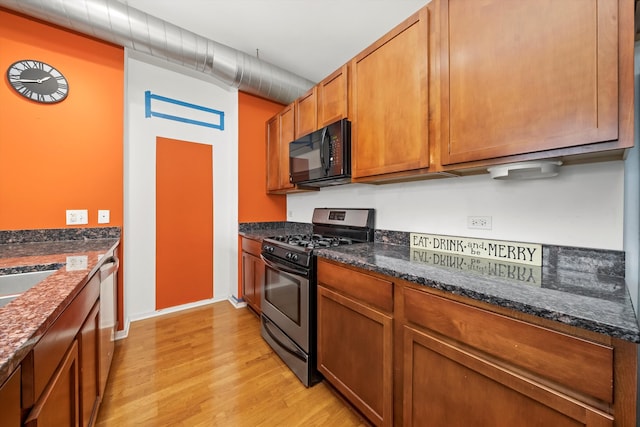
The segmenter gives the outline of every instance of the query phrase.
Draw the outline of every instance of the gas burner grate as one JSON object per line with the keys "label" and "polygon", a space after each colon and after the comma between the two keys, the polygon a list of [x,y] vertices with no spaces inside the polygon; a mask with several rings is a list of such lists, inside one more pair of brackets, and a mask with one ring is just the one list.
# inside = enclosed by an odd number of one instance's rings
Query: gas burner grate
{"label": "gas burner grate", "polygon": [[298,234],[294,235],[289,235],[275,236],[270,239],[281,242],[294,246],[309,248],[321,248],[332,247],[351,244],[354,243],[352,239],[344,237],[330,236],[324,236],[320,234]]}

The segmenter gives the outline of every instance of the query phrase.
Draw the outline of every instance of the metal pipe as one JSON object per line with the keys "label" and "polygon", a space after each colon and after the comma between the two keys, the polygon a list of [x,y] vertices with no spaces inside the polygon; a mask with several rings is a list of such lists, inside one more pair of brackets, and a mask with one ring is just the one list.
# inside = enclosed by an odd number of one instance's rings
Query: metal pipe
{"label": "metal pipe", "polygon": [[115,0],[0,0],[0,5],[20,13],[87,35],[157,57],[206,74],[213,75],[224,83],[245,92],[284,104],[288,104],[304,93],[315,84],[311,81],[253,56],[201,36]]}

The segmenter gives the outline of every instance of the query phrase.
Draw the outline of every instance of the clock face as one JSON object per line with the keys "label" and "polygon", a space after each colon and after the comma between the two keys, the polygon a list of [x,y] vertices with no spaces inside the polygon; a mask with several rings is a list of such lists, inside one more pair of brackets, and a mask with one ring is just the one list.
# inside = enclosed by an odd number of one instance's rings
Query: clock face
{"label": "clock face", "polygon": [[69,90],[69,86],[65,77],[55,68],[45,63],[35,60],[22,60],[14,63],[7,69],[7,78],[12,87],[21,95],[36,102],[45,103],[56,103],[62,101],[67,97]]}

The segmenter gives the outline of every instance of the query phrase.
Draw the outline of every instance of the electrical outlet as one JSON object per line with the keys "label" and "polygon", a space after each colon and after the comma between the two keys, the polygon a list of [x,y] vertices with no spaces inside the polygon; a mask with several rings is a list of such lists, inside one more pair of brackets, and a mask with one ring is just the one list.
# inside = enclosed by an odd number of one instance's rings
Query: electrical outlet
{"label": "electrical outlet", "polygon": [[88,224],[88,210],[66,210],[66,224],[71,225]]}
{"label": "electrical outlet", "polygon": [[101,224],[106,224],[110,222],[110,210],[98,210],[98,223]]}
{"label": "electrical outlet", "polygon": [[467,216],[467,228],[471,229],[475,229],[492,230],[492,216]]}

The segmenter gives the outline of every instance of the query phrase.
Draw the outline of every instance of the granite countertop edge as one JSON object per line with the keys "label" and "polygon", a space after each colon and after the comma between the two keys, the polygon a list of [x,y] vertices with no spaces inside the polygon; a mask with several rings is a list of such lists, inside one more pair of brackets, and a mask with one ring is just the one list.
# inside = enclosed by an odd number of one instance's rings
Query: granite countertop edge
{"label": "granite countertop edge", "polygon": [[[376,229],[374,242],[321,249],[314,252],[318,256],[413,283],[501,307],[635,343],[640,343],[640,330],[624,278],[624,252],[618,251],[543,245],[543,265],[540,269],[540,279],[549,289],[543,290],[488,275],[479,275],[438,266],[428,266],[410,261],[410,232]],[[297,233],[311,233],[313,226],[308,223],[280,222],[259,222],[255,223],[241,223],[239,230],[241,236],[257,240],[277,235]],[[580,265],[578,271],[572,264]]]}
{"label": "granite countertop edge", "polygon": [[[526,287],[518,288],[510,298],[509,293],[515,288],[502,280],[476,276],[431,266],[416,266],[416,264],[401,257],[385,256],[389,259],[384,262],[360,256],[357,252],[361,252],[364,244],[369,252],[375,252],[377,248],[387,248],[395,246],[404,252],[410,249],[403,246],[379,242],[377,243],[365,243],[337,248],[322,249],[315,252],[317,256],[355,267],[407,281],[420,286],[425,286],[448,293],[465,297],[492,305],[550,320],[631,342],[640,343],[640,331],[630,301],[625,301],[612,307],[613,311],[622,310],[619,321],[608,323],[594,316],[584,316],[571,310],[571,302],[566,303],[566,309],[559,310],[544,306],[544,300],[539,304],[535,297],[537,290]],[[560,292],[555,292],[554,295],[559,301],[554,301],[555,305],[563,305],[562,297],[573,300],[577,298],[570,294],[564,295]],[[521,293],[529,295],[530,301],[519,301]],[[591,298],[583,298],[587,304],[593,304],[595,300]],[[489,292],[481,288],[488,284]],[[491,290],[499,290],[492,294]],[[506,295],[499,295],[502,291]],[[525,296],[520,299],[526,300]]]}
{"label": "granite countertop edge", "polygon": [[[95,274],[106,259],[102,255],[116,248],[120,243],[119,227],[107,227],[96,233],[93,228],[83,233],[74,228],[73,233],[83,237],[70,236],[67,232],[42,234],[43,230],[38,230],[39,237],[32,233],[27,233],[27,238],[23,239],[24,233],[0,231],[0,275],[55,269],[55,272],[0,309],[0,385],[4,382],[33,348],[52,324],[78,294],[91,276]],[[86,268],[75,270],[66,268],[66,260],[68,256],[87,256]],[[52,237],[70,238],[70,240],[45,240]]]}

